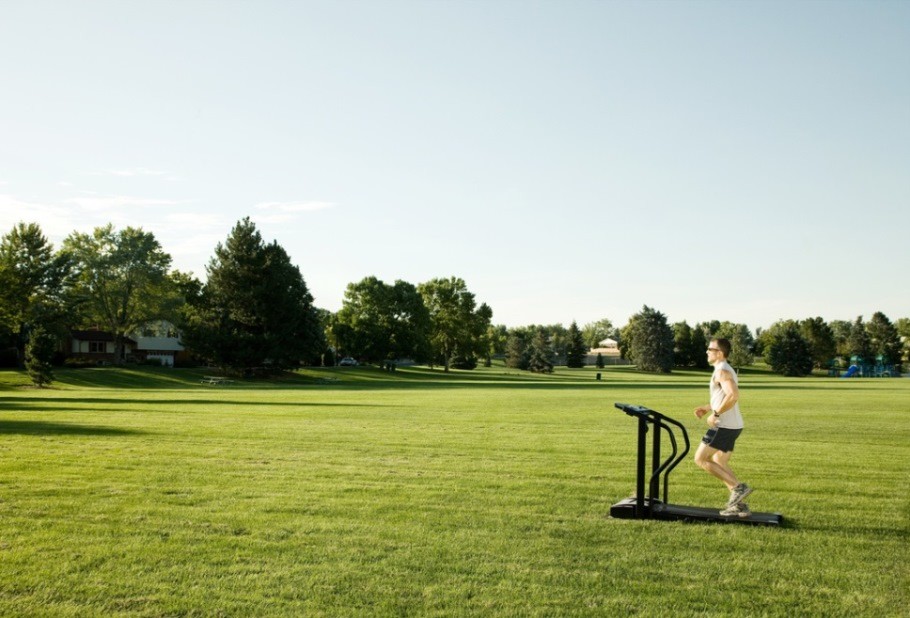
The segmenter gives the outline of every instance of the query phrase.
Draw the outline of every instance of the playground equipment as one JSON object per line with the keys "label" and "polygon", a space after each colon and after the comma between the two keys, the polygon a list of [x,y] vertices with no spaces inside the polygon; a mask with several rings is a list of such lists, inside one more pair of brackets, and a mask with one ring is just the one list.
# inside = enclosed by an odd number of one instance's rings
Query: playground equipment
{"label": "playground equipment", "polygon": [[858,374],[860,370],[859,366],[852,364],[847,370],[843,376],[840,377],[845,378],[849,378],[853,377]]}
{"label": "playground equipment", "polygon": [[876,356],[875,363],[867,362],[864,358],[857,356],[851,356],[851,364],[846,373],[841,377],[845,378],[856,377],[900,377],[900,373],[895,365],[891,364],[883,355]]}
{"label": "playground equipment", "polygon": [[[670,504],[668,497],[668,479],[670,473],[690,451],[689,437],[684,426],[673,419],[646,407],[616,402],[615,406],[638,421],[638,446],[636,492],[634,496],[612,505],[610,512],[611,517],[626,519],[642,519],[725,522],[758,525],[781,525],[784,516],[776,513],[753,513],[747,517],[722,517],[718,509]],[[645,496],[647,453],[647,434],[649,425],[653,426],[651,474],[648,481],[648,492]],[[661,461],[661,435],[663,431],[667,432],[673,453],[665,460]],[[680,454],[673,427],[678,429],[686,446]],[[661,479],[663,479],[663,488],[661,500]]]}

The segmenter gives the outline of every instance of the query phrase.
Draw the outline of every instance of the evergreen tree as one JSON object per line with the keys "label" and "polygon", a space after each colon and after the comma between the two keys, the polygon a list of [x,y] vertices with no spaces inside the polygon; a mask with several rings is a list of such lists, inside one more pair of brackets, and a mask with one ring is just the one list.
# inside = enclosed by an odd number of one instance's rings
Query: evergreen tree
{"label": "evergreen tree", "polygon": [[855,321],[851,326],[846,346],[847,354],[851,357],[855,356],[859,358],[859,363],[870,363],[874,361],[874,354],[871,340],[863,322],[862,316],[858,316]]}
{"label": "evergreen tree", "polygon": [[531,342],[528,364],[528,369],[533,372],[538,373],[553,373],[553,351],[546,337],[545,331],[539,330]]}
{"label": "evergreen tree", "polygon": [[40,388],[51,383],[54,379],[51,361],[56,351],[57,343],[56,338],[42,327],[38,326],[31,330],[25,352],[25,365],[28,374],[33,383]]}
{"label": "evergreen tree", "polygon": [[236,225],[224,244],[219,243],[207,268],[208,280],[198,295],[188,300],[183,333],[184,343],[196,353],[221,367],[248,371],[263,367],[278,370],[294,367],[318,355],[324,347],[324,334],[310,294],[298,268],[292,264],[285,250],[275,242],[266,245],[252,222],[246,217]]}
{"label": "evergreen tree", "polygon": [[866,326],[872,354],[876,356],[882,356],[885,363],[900,364],[901,360],[902,344],[898,330],[884,313],[876,311]]}
{"label": "evergreen tree", "polygon": [[529,358],[529,350],[528,337],[525,331],[518,329],[512,329],[509,333],[506,346],[506,366],[510,368],[525,370],[528,368]]}
{"label": "evergreen tree", "polygon": [[628,325],[623,329],[622,342],[625,346],[624,356],[637,365],[639,369],[643,371],[669,373],[673,367],[674,343],[674,335],[665,315],[645,305],[641,312],[632,316]]}
{"label": "evergreen tree", "polygon": [[574,320],[570,326],[568,332],[568,345],[566,353],[566,366],[572,368],[581,368],[585,366],[585,360],[587,353],[588,347],[585,343],[582,333]]}
{"label": "evergreen tree", "polygon": [[776,323],[767,332],[766,359],[772,370],[777,373],[788,376],[804,376],[811,373],[813,362],[810,345],[802,336],[798,325],[795,321],[789,320]]}

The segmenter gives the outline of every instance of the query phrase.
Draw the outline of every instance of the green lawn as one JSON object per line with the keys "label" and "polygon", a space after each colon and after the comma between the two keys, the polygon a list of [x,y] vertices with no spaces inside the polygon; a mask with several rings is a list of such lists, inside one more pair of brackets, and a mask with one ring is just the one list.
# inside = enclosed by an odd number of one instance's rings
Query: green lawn
{"label": "green lawn", "polygon": [[[757,491],[748,500],[754,510],[782,512],[789,524],[783,528],[610,520],[608,507],[634,490],[635,422],[612,406],[616,400],[646,405],[684,421],[695,443],[703,431],[690,410],[706,401],[708,373],[691,372],[649,377],[621,367],[601,371],[559,369],[553,376],[533,376],[498,368],[449,374],[418,367],[389,374],[369,367],[309,370],[283,380],[200,386],[201,372],[161,369],[60,371],[53,389],[31,390],[21,372],[0,372],[0,616],[348,616],[419,615],[608,616],[764,615],[907,616],[910,453],[910,380],[785,379],[755,370],[741,376],[742,404],[748,425],[731,463]],[[670,476],[672,502],[721,507],[727,491],[688,459]]]}

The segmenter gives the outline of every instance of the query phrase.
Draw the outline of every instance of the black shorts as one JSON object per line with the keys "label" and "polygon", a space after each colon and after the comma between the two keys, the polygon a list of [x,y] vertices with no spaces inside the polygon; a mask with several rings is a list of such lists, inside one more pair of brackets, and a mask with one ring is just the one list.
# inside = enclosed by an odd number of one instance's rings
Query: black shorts
{"label": "black shorts", "polygon": [[717,428],[710,428],[702,439],[702,443],[707,445],[715,449],[725,452],[733,452],[735,442],[744,429],[739,429]]}

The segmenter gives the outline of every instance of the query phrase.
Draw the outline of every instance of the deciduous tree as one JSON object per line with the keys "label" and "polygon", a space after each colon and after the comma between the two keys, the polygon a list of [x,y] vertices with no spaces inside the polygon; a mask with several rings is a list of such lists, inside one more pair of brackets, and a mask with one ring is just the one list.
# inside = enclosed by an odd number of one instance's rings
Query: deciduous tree
{"label": "deciduous tree", "polygon": [[774,372],[787,376],[803,376],[811,373],[813,362],[810,345],[802,336],[798,323],[792,320],[777,322],[765,332],[766,342],[766,360]]}
{"label": "deciduous tree", "polygon": [[484,365],[488,367],[492,365],[492,356],[502,356],[506,354],[507,345],[509,333],[508,328],[504,325],[491,325],[487,328],[487,338],[488,344],[485,356]]}
{"label": "deciduous tree", "polygon": [[452,277],[448,279],[438,278],[418,285],[418,289],[430,314],[430,343],[433,357],[444,366],[445,371],[449,370],[453,359],[469,359],[484,354],[484,336],[492,318],[492,311],[485,303],[477,308],[474,294],[470,292],[462,279]]}
{"label": "deciduous tree", "polygon": [[70,263],[66,256],[55,252],[36,223],[19,223],[0,240],[0,330],[12,336],[17,351],[18,363],[22,361],[26,343],[31,329],[40,326],[53,334],[62,335],[67,321],[72,315],[68,301]]}
{"label": "deciduous tree", "polygon": [[708,341],[704,329],[697,325],[692,329],[691,338],[691,343],[693,354],[694,364],[696,368],[705,369],[709,367],[707,356]]}
{"label": "deciduous tree", "polygon": [[837,346],[833,330],[821,316],[804,320],[799,323],[800,331],[803,337],[809,344],[814,366],[818,368],[823,368],[836,356]]}
{"label": "deciduous tree", "polygon": [[597,321],[585,324],[582,330],[584,341],[590,350],[600,347],[599,343],[608,338],[618,340],[619,335],[618,331],[609,319],[605,318]]}
{"label": "deciduous tree", "polygon": [[181,299],[175,280],[168,274],[172,259],[161,247],[154,235],[139,228],[128,227],[116,232],[112,225],[96,228],[92,234],[74,233],[63,242],[63,253],[71,258],[77,273],[76,289],[85,309],[86,319],[102,325],[115,336],[115,362],[121,364],[125,361],[123,350],[125,335],[148,321],[174,318]]}
{"label": "deciduous tree", "polygon": [[726,360],[737,370],[745,366],[753,365],[754,359],[752,351],[754,340],[748,327],[744,324],[736,324],[728,321],[720,322],[719,327],[715,330],[713,338],[727,338],[731,343],[732,350],[730,355]]}
{"label": "deciduous tree", "polygon": [[335,316],[332,329],[336,335],[337,345],[347,353],[369,361],[381,361],[402,358],[410,358],[420,361],[425,360],[428,354],[428,340],[430,317],[422,297],[414,285],[400,280],[391,285],[386,284],[374,276],[370,276],[357,283],[350,283],[346,289],[342,307]]}
{"label": "deciduous tree", "polygon": [[910,353],[910,318],[899,318],[896,323],[896,327],[901,338],[902,342],[902,362],[906,362]]}
{"label": "deciduous tree", "polygon": [[704,355],[704,348],[695,349],[692,336],[694,331],[685,321],[673,324],[674,340],[674,365],[678,367],[686,367],[695,366],[697,355]]}

